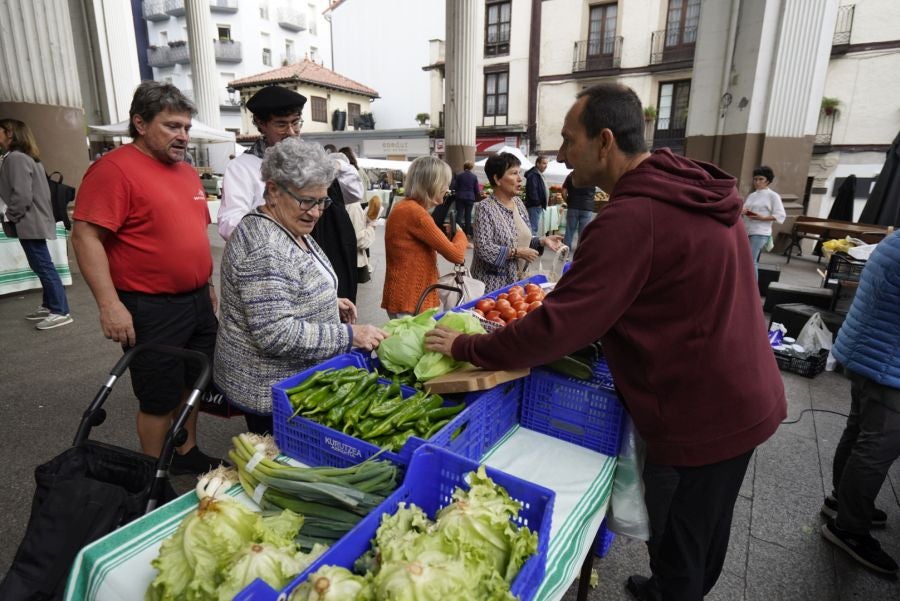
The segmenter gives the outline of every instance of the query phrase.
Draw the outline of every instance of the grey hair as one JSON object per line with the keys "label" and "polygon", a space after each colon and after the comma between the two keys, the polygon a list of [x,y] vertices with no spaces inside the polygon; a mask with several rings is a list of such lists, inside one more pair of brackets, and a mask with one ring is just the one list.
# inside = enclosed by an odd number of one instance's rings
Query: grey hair
{"label": "grey hair", "polygon": [[445,162],[433,156],[422,156],[414,160],[409,167],[406,180],[406,194],[407,198],[413,199],[426,208],[430,208],[432,200],[444,192],[452,179],[452,172],[450,166]]}
{"label": "grey hair", "polygon": [[312,186],[329,186],[335,178],[336,170],[334,163],[326,154],[322,147],[314,143],[306,141],[298,137],[290,137],[266,149],[261,168],[261,177],[263,181],[272,181],[277,184],[299,188],[304,188]]}
{"label": "grey hair", "polygon": [[168,110],[178,113],[189,113],[192,117],[198,113],[193,103],[175,86],[169,83],[152,81],[145,81],[138,86],[133,97],[129,112],[129,136],[136,140],[140,135],[133,121],[135,115],[139,115],[145,123],[149,124],[161,111]]}

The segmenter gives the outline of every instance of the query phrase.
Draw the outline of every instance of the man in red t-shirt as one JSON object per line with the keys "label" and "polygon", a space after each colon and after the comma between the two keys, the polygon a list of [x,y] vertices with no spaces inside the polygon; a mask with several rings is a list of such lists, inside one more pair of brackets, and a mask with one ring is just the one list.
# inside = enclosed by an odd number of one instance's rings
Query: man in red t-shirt
{"label": "man in red t-shirt", "polygon": [[[129,132],[135,141],[106,154],[88,169],[78,194],[74,215],[73,246],[81,270],[97,302],[101,327],[106,337],[127,347],[151,342],[204,352],[212,359],[217,329],[216,310],[217,300],[211,280],[212,260],[206,228],[210,222],[204,189],[194,169],[184,161],[194,107],[184,95],[173,85],[146,81],[137,88],[131,106]],[[136,356],[130,367],[133,389],[140,403],[137,421],[138,434],[144,454],[159,456],[169,429],[186,397],[185,393],[199,373],[198,366],[170,356],[149,352]],[[203,473],[221,462],[202,453],[196,445],[196,411],[186,422],[187,439],[173,457],[172,473]]]}

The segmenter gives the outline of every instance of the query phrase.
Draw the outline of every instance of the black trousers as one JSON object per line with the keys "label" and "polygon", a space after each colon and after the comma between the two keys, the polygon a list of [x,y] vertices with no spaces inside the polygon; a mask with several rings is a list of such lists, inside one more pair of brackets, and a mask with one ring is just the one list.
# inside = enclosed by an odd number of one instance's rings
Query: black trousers
{"label": "black trousers", "polygon": [[734,506],[753,450],[735,458],[701,467],[676,467],[646,463],[643,474],[646,504],[651,525],[651,536],[648,546],[652,579],[661,591],[663,601],[700,601],[714,586],[721,572],[727,551]]}

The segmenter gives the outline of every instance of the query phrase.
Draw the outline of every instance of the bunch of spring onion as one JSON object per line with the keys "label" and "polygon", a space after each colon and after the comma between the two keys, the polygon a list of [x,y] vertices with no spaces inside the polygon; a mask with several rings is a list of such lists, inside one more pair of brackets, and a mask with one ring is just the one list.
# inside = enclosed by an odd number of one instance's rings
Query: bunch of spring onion
{"label": "bunch of spring onion", "polygon": [[304,523],[297,540],[302,548],[311,548],[314,543],[331,544],[347,532],[397,487],[397,468],[389,462],[371,459],[349,468],[320,467],[314,468],[292,466],[276,460],[278,452],[270,437],[262,437],[251,434],[242,434],[232,439],[233,449],[229,451],[229,458],[238,469],[239,480],[246,493],[263,508],[289,509],[304,516]]}

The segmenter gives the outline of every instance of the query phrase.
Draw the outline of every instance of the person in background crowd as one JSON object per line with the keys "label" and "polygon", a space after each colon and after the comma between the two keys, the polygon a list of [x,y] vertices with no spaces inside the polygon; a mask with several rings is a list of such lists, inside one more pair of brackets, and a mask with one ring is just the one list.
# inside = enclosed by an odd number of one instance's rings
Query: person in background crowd
{"label": "person in background crowd", "polygon": [[351,147],[341,147],[339,151],[347,157],[350,163],[356,170],[362,184],[364,192],[372,188],[371,183],[368,175],[364,169],[360,168],[356,157]]}
{"label": "person in background crowd", "polygon": [[562,191],[563,198],[566,203],[566,226],[564,244],[574,250],[574,241],[577,233],[580,242],[581,234],[586,226],[594,217],[594,197],[596,189],[594,186],[576,187],[572,184],[572,177],[570,173],[564,181]]}
{"label": "person in background crowd", "polygon": [[528,213],[532,235],[538,235],[538,230],[543,213],[548,205],[549,189],[547,185],[543,174],[547,167],[548,161],[546,157],[541,155],[537,157],[535,165],[525,173],[526,185],[525,203]]}
{"label": "person in background crowd", "polygon": [[36,330],[47,330],[73,323],[64,286],[51,258],[46,240],[56,240],[56,223],[54,218],[46,172],[40,160],[39,150],[31,131],[24,122],[12,119],[1,119],[0,125],[0,200],[6,204],[5,219],[15,225],[16,233],[30,268],[39,278],[42,288],[42,303],[24,318],[36,322]]}
{"label": "person in background crowd", "polygon": [[[97,302],[101,328],[106,337],[121,344],[124,350],[142,343],[156,343],[203,352],[212,360],[217,328],[217,297],[211,280],[213,265],[206,227],[210,222],[205,191],[196,172],[183,160],[195,107],[174,85],[149,81],[139,85],[131,102],[129,132],[134,142],[121,146],[89,167],[76,198],[72,241],[79,266]],[[136,425],[143,453],[154,457],[160,455],[166,435],[200,370],[195,363],[148,351],[135,357],[129,368],[134,392],[140,404]],[[186,424],[187,439],[173,456],[172,473],[205,473],[222,461],[204,454],[197,445],[197,411],[192,412]]]}
{"label": "person in background crowd", "polygon": [[519,159],[509,153],[500,153],[489,158],[485,165],[485,173],[493,190],[490,196],[477,204],[474,228],[474,251],[472,265],[472,276],[485,283],[485,289],[489,292],[506,286],[525,277],[528,266],[542,254],[545,247],[555,251],[560,247],[561,236],[538,237],[533,234],[534,228],[529,226],[529,216],[524,205],[517,195],[521,182]]}
{"label": "person in background crowd", "polygon": [[768,187],[774,179],[773,169],[764,165],[753,170],[753,184],[755,191],[748,195],[743,206],[742,213],[747,231],[754,265],[758,265],[759,256],[772,234],[772,223],[776,221],[780,224],[784,222],[786,215],[780,196]]}
{"label": "person in background crowd", "polygon": [[222,311],[215,356],[215,380],[230,402],[244,411],[250,432],[264,434],[272,432],[272,409],[271,388],[273,384],[354,347],[371,351],[387,335],[375,326],[356,324],[357,311],[353,302],[337,296],[337,278],[326,256],[309,234],[332,200],[325,193],[335,177],[334,155],[326,155],[318,145],[291,137],[267,149],[261,167],[261,174],[265,181],[265,203],[244,217],[227,243],[222,263]]}
{"label": "person in background crowd", "polygon": [[253,122],[261,135],[251,148],[228,163],[225,169],[222,186],[222,198],[217,219],[217,228],[223,239],[227,240],[242,218],[254,208],[264,202],[263,196],[264,184],[260,176],[260,169],[265,150],[286,138],[299,135],[303,123],[302,111],[307,99],[302,95],[278,85],[272,85],[263,88],[254,94],[247,103],[247,108],[253,116]]}
{"label": "person in background crowd", "polygon": [[[347,213],[354,230],[356,238],[356,255],[357,283],[365,283],[371,279],[367,252],[375,238],[375,221],[368,218],[366,210],[362,206],[359,195],[348,191],[348,187],[342,184],[340,174],[337,178],[341,187]],[[328,155],[333,161],[338,171],[351,166],[344,153],[333,153]],[[349,183],[352,189],[362,191],[358,177],[354,177]],[[373,202],[379,198],[373,196]]]}
{"label": "person in background crowd", "polygon": [[463,228],[467,236],[473,237],[472,216],[475,202],[481,198],[481,192],[477,177],[472,171],[475,165],[470,161],[466,161],[463,166],[463,170],[456,175],[454,183],[454,189],[457,206],[458,216],[458,221]]}
{"label": "person in background crowd", "polygon": [[[432,155],[416,158],[410,165],[405,182],[406,197],[394,206],[387,220],[385,235],[386,267],[382,305],[391,319],[414,313],[418,301],[426,289],[438,281],[437,252],[453,264],[464,264],[467,239],[462,230],[458,230],[452,240],[436,225],[428,210],[441,203],[448,189],[452,174],[449,165]],[[433,290],[424,300],[421,311],[440,305],[437,295]]]}
{"label": "person in background crowd", "polygon": [[358,202],[363,196],[362,184],[355,170],[344,155],[334,150],[334,145],[326,145],[325,149],[337,166],[336,176],[328,188],[327,193],[332,202],[319,218],[312,231],[312,237],[323,250],[328,258],[338,278],[338,296],[356,302],[358,278],[357,261],[357,235],[346,207],[346,202]]}
{"label": "person in background crowd", "polygon": [[787,412],[782,378],[772,354],[747,251],[746,233],[740,219],[742,203],[735,187],[735,179],[713,165],[689,160],[664,148],[648,153],[643,137],[644,121],[640,100],[629,87],[604,82],[582,91],[565,117],[558,160],[573,168],[574,186],[596,185],[612,194],[602,218],[593,220],[586,228],[570,268],[539,308],[490,335],[463,335],[440,326],[426,334],[426,347],[490,370],[540,366],[600,340],[620,396],[646,446],[645,499],[652,529],[648,546],[652,577],[631,576],[625,587],[636,599],[701,601],[717,582],[725,559],[734,505],[753,451],[776,431]]}
{"label": "person in background crowd", "polygon": [[833,462],[833,493],[826,498],[821,511],[830,520],[821,528],[824,538],[848,553],[856,561],[873,571],[895,577],[898,571],[898,563],[881,548],[879,541],[870,535],[870,528],[886,526],[887,514],[873,505],[891,466],[900,454],[900,322],[900,234],[894,233],[878,244],[863,270],[856,295],[835,342],[833,354],[844,367],[851,382],[851,405],[845,428],[836,449]]}

